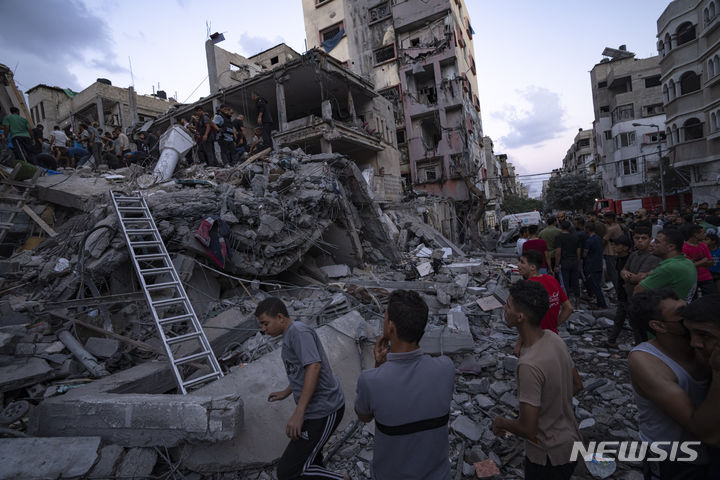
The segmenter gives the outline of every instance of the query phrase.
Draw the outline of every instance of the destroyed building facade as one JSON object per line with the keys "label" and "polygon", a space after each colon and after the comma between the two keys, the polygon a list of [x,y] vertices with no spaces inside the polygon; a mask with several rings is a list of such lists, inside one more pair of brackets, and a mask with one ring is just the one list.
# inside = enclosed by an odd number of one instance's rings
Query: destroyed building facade
{"label": "destroyed building facade", "polygon": [[98,122],[100,128],[107,129],[118,127],[128,133],[130,128],[144,124],[161,116],[176,102],[172,99],[168,100],[165,91],[159,91],[153,95],[138,95],[132,87],[124,88],[113,86],[108,79],[99,79],[80,92],[49,85],[40,84],[30,88],[27,92],[30,109],[30,117],[34,123],[42,123],[50,130],[55,124],[63,128],[70,126],[76,130],[81,122]]}

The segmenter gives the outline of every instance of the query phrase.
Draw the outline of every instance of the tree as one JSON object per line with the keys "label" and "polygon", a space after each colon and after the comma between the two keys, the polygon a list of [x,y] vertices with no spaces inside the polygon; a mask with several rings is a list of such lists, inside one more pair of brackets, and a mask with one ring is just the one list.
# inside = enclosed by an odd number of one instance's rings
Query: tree
{"label": "tree", "polygon": [[545,194],[545,201],[549,208],[561,210],[591,210],[593,206],[595,199],[600,196],[600,185],[595,181],[589,179],[582,175],[571,175],[567,174],[554,176],[550,178]]}
{"label": "tree", "polygon": [[520,213],[543,209],[543,201],[530,198],[525,198],[515,195],[506,195],[502,204],[502,210],[507,214]]}

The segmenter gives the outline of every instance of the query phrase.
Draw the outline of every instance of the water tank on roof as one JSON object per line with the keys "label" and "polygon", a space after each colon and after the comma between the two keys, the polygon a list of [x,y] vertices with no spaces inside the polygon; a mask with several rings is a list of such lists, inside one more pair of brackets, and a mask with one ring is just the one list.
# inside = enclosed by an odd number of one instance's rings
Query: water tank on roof
{"label": "water tank on roof", "polygon": [[97,78],[96,82],[108,85],[112,85],[112,83],[109,79],[103,78]]}
{"label": "water tank on roof", "polygon": [[161,98],[167,100],[167,96],[166,92],[162,90],[158,90],[156,94],[155,95],[156,97]]}

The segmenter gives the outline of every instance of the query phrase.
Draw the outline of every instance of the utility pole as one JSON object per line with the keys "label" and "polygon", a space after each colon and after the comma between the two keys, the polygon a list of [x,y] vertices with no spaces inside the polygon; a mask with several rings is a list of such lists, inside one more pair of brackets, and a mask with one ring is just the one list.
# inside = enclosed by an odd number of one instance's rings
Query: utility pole
{"label": "utility pole", "polygon": [[632,126],[644,126],[651,127],[655,128],[657,133],[659,169],[660,171],[660,180],[661,196],[663,215],[666,211],[666,200],[664,184],[664,170],[662,158],[662,149],[660,139],[660,127],[656,124],[647,124],[633,123]]}

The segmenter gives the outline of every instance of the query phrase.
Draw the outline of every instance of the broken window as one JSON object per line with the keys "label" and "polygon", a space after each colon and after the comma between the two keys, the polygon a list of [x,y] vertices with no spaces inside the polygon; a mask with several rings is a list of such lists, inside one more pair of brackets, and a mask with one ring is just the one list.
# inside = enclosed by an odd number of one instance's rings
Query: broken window
{"label": "broken window", "polygon": [[685,140],[686,141],[694,140],[703,138],[703,125],[698,118],[692,118],[685,121],[683,125]]}
{"label": "broken window", "polygon": [[605,140],[611,140],[612,138],[612,132],[611,130],[608,130],[604,131],[604,136]]}
{"label": "broken window", "polygon": [[374,51],[375,61],[375,65],[382,63],[395,59],[395,47],[394,42],[393,44],[382,47]]}
{"label": "broken window", "polygon": [[421,138],[424,146],[427,151],[436,150],[440,141],[442,136],[438,119],[434,117],[424,119],[420,122],[421,134]]}
{"label": "broken window", "polygon": [[437,173],[435,169],[435,168],[430,169],[430,168],[426,169],[423,169],[423,170],[425,174],[425,180],[428,181],[436,180],[437,178]]}
{"label": "broken window", "polygon": [[315,0],[315,6],[318,7],[330,2],[331,0]]}
{"label": "broken window", "polygon": [[396,133],[397,145],[401,145],[406,143],[406,133],[404,129],[398,129],[397,131],[396,129]]}
{"label": "broken window", "polygon": [[320,31],[320,36],[321,42],[325,42],[332,39],[339,34],[340,30],[343,29],[343,21],[336,24],[326,28]]}
{"label": "broken window", "polygon": [[598,88],[606,88],[607,86],[607,82],[605,81],[599,81],[597,85]]}
{"label": "broken window", "polygon": [[617,94],[631,92],[632,90],[632,78],[629,76],[624,76],[626,77],[617,78],[609,85],[609,89],[614,93]]}
{"label": "broken window", "polygon": [[634,118],[634,111],[633,104],[627,104],[619,106],[613,111],[612,116],[613,123],[620,121],[629,120]]}
{"label": "broken window", "polygon": [[607,116],[607,113],[608,115],[610,111],[609,106],[600,106],[599,108],[600,116]]}
{"label": "broken window", "polygon": [[429,86],[418,89],[419,98],[422,103],[429,105],[433,105],[437,104],[437,90],[435,86]]}
{"label": "broken window", "polygon": [[645,87],[648,88],[659,86],[661,85],[661,75],[655,75],[653,76],[647,77],[643,80],[645,80]]}
{"label": "broken window", "polygon": [[413,38],[415,39],[411,39],[410,42],[411,47],[418,47],[420,44],[420,39],[418,38]]}
{"label": "broken window", "polygon": [[662,103],[657,103],[659,104],[654,104],[643,106],[643,116],[649,116],[658,115],[664,113],[664,107]]}
{"label": "broken window", "polygon": [[270,60],[271,65],[274,65],[279,63],[279,57],[277,56],[273,57]]}
{"label": "broken window", "polygon": [[590,140],[588,139],[580,139],[577,143],[577,147],[578,149],[586,147],[589,147],[590,143]]}
{"label": "broken window", "polygon": [[633,158],[618,162],[618,175],[629,175],[637,173],[637,159]]}
{"label": "broken window", "polygon": [[386,18],[390,16],[391,12],[389,2],[384,2],[374,7],[369,9],[369,21],[370,23],[378,21]]}
{"label": "broken window", "polygon": [[403,123],[403,118],[404,112],[402,106],[400,92],[400,87],[401,86],[397,85],[392,87],[384,89],[379,92],[382,96],[392,103],[393,106],[395,122],[398,123]]}
{"label": "broken window", "polygon": [[615,148],[618,149],[632,145],[635,141],[635,132],[623,132],[615,137]]}

